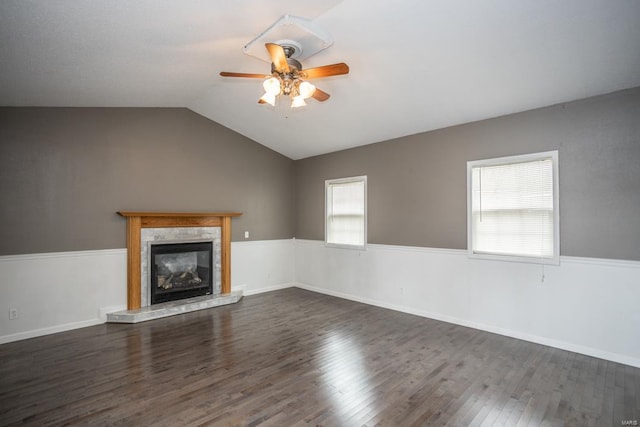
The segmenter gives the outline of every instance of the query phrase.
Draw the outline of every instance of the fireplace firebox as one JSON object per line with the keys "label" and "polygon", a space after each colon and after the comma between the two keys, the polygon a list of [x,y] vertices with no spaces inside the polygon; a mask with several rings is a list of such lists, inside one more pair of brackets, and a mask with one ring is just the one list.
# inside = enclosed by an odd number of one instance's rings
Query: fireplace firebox
{"label": "fireplace firebox", "polygon": [[209,294],[213,294],[213,242],[209,241],[201,242],[150,244],[150,302],[154,304]]}

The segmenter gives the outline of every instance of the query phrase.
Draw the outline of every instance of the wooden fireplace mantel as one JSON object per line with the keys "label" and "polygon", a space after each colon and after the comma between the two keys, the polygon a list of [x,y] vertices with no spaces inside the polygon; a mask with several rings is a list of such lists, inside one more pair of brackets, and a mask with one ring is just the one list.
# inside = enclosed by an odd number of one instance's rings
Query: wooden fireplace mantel
{"label": "wooden fireplace mantel", "polygon": [[134,211],[118,211],[119,215],[127,219],[127,305],[129,310],[141,308],[141,228],[150,228],[193,227],[221,227],[221,294],[228,294],[231,290],[231,266],[230,262],[231,240],[231,218],[241,216],[240,212],[156,212]]}

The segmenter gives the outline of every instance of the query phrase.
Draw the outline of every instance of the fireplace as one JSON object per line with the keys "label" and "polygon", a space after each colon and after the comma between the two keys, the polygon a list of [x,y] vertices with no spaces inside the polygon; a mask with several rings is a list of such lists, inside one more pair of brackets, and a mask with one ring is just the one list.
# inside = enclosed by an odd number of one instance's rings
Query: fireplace
{"label": "fireplace", "polygon": [[[204,228],[214,228],[218,230],[219,238],[212,237],[214,244],[214,290],[213,295],[227,295],[231,293],[231,219],[242,214],[238,212],[223,212],[219,213],[211,212],[198,213],[190,212],[155,212],[133,211],[118,211],[119,215],[127,219],[127,306],[128,310],[135,310],[146,307],[150,307],[151,303],[145,288],[149,287],[150,281],[147,275],[150,269],[143,266],[150,260],[145,252],[149,246],[143,243],[143,235],[147,232],[153,234],[145,242],[152,240],[159,244],[168,243],[166,240],[192,240],[206,237],[201,233],[210,231],[197,229]],[[160,229],[169,230],[169,234],[153,232],[154,229]],[[192,230],[193,234],[184,232],[178,229]],[[219,249],[215,246],[217,240]],[[157,240],[165,240],[163,243]]]}
{"label": "fireplace", "polygon": [[150,244],[149,254],[150,280],[149,287],[151,304],[155,304],[198,296],[213,294],[213,283],[214,273],[213,256],[214,246],[212,240],[202,242],[189,242]]}
{"label": "fireplace", "polygon": [[114,323],[135,323],[236,303],[242,298],[242,290],[231,291],[231,219],[242,214],[238,212],[195,212],[158,212],[121,211],[117,213],[127,219],[127,310],[107,314],[107,321]]}

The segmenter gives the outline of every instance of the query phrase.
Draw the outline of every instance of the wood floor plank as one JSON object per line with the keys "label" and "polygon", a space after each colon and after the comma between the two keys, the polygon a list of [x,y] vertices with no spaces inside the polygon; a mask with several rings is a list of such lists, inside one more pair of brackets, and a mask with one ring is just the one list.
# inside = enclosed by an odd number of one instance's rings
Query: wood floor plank
{"label": "wood floor plank", "polygon": [[35,425],[328,426],[514,425],[523,426],[620,425],[622,420],[637,420],[640,415],[640,369],[468,328],[293,288],[243,298],[240,303],[134,325],[107,324],[0,345],[0,425]]}

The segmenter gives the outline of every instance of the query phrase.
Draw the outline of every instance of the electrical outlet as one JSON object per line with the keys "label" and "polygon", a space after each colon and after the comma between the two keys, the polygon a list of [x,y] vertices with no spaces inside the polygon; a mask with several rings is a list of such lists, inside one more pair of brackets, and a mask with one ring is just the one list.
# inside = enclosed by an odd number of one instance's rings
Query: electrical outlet
{"label": "electrical outlet", "polygon": [[247,239],[249,238],[249,231],[245,231],[244,234],[244,238]]}
{"label": "electrical outlet", "polygon": [[18,310],[14,308],[11,308],[9,311],[9,318],[10,320],[14,320],[18,318]]}

